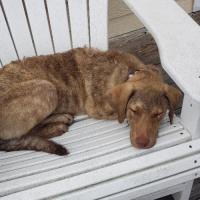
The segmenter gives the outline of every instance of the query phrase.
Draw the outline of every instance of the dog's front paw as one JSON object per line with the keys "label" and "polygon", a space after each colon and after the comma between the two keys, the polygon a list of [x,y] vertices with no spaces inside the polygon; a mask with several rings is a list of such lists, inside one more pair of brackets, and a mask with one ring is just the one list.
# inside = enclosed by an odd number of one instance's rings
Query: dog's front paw
{"label": "dog's front paw", "polygon": [[72,115],[68,114],[64,114],[65,119],[66,119],[65,123],[69,125],[72,124],[73,120],[74,122],[74,117]]}

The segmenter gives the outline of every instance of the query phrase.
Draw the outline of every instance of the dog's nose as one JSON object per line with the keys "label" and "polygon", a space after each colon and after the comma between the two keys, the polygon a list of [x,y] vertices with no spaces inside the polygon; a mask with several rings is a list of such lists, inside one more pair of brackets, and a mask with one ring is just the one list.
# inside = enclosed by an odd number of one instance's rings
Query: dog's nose
{"label": "dog's nose", "polygon": [[147,147],[150,141],[149,142],[149,138],[145,137],[137,137],[135,143],[136,141],[136,143],[139,148],[143,148]]}

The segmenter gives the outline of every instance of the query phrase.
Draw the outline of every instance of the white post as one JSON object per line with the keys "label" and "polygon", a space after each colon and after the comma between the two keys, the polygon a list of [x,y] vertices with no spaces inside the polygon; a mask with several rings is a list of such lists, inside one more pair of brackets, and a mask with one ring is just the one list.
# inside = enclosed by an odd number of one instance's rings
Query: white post
{"label": "white post", "polygon": [[200,0],[194,0],[193,7],[193,12],[199,11],[200,9]]}
{"label": "white post", "polygon": [[187,182],[186,181],[185,186],[182,191],[179,192],[174,194],[173,196],[175,200],[189,200],[190,195],[193,184],[193,180]]}
{"label": "white post", "polygon": [[186,129],[191,133],[192,139],[200,138],[200,103],[197,102],[192,99],[187,95],[185,95],[184,98],[182,107],[181,118],[183,124]]}

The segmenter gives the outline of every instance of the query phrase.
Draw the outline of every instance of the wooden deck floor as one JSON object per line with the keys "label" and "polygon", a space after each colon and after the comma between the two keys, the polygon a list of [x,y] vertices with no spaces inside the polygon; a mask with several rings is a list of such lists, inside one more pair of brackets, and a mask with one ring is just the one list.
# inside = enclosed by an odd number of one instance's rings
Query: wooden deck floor
{"label": "wooden deck floor", "polygon": [[[116,49],[127,52],[132,53],[133,53],[139,57],[145,64],[153,64],[162,69],[160,62],[159,56],[158,49],[154,40],[152,37],[145,28],[144,28],[137,30],[117,37],[111,38],[109,41],[109,48],[112,49]],[[200,200],[200,179],[196,179],[198,180],[195,180],[190,198],[190,200]],[[200,25],[200,11],[193,13],[190,14],[193,19]],[[173,85],[175,84],[171,78],[166,74],[164,70],[162,70],[163,72],[165,81]],[[170,196],[166,197],[158,200],[170,200],[174,199]],[[180,107],[177,109],[176,114],[179,114],[181,110],[181,104]]]}

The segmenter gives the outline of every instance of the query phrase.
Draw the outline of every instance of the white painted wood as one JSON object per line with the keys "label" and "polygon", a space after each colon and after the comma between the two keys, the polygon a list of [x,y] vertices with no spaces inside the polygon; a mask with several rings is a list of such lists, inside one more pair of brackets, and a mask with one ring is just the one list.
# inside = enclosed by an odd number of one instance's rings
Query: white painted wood
{"label": "white painted wood", "polygon": [[[16,184],[12,184],[11,183],[12,187],[8,186],[9,191],[14,187],[19,188],[21,184],[28,186],[32,182],[30,181],[35,181],[39,183],[54,179],[70,176],[73,174],[78,174],[89,171],[116,163],[121,162],[125,160],[140,156],[166,148],[188,141],[190,137],[188,136],[180,138],[180,134],[173,134],[176,136],[169,135],[159,138],[157,145],[153,148],[149,150],[138,150],[130,146],[130,143],[127,148],[123,148],[112,152],[107,152],[106,154],[85,160],[80,161],[76,160],[76,161],[73,165],[72,161],[75,161],[75,160],[72,158],[76,156],[69,156],[69,160],[65,159],[55,159],[52,161],[47,162],[43,161],[41,164],[37,162],[37,166],[30,166],[25,168],[21,168],[17,170],[16,168],[11,171],[8,169],[2,174],[0,178],[0,182],[5,181],[11,180],[25,176],[37,173],[37,175],[29,177],[30,182],[25,178],[21,178],[21,183]],[[37,180],[36,176],[43,177],[43,178]],[[2,183],[5,189],[5,183]],[[169,138],[173,136],[173,140]],[[17,165],[13,163],[14,167]],[[7,168],[6,164],[4,168]],[[18,181],[20,182],[20,178]],[[40,174],[38,173],[43,172]],[[1,182],[0,185],[1,187]]]}
{"label": "white painted wood", "polygon": [[182,109],[181,116],[182,123],[184,124],[184,127],[188,129],[191,134],[193,139],[200,138],[200,131],[199,133],[200,127],[200,112],[198,112],[200,109],[200,104],[187,95],[184,96],[184,97]]}
{"label": "white painted wood", "polygon": [[[134,174],[127,174],[127,176],[121,177],[117,179],[111,180],[108,181],[100,184],[100,183],[90,187],[83,189],[85,190],[76,191],[70,194],[65,194],[63,199],[74,200],[80,199],[82,200],[93,199],[97,198],[111,195],[113,193],[121,193],[121,191],[126,190],[130,188],[140,189],[140,187],[142,187],[152,183],[157,183],[158,179],[162,180],[164,183],[164,188],[169,187],[164,177],[164,176],[169,177],[172,165],[174,164],[174,166],[173,166],[175,170],[174,172],[179,170],[178,167],[179,169],[178,160],[167,165],[164,165],[158,166],[154,168],[150,168]],[[151,190],[150,190],[146,193],[144,189],[142,195],[146,194],[144,193],[149,194],[153,191]],[[137,192],[135,192],[135,198],[139,196]],[[188,162],[192,163],[192,160],[186,160],[184,161]],[[176,183],[176,179],[177,178],[173,177],[175,183]],[[155,179],[153,182],[153,178],[157,178],[156,182]],[[184,180],[184,176],[182,176],[182,181]],[[183,161],[185,160],[183,159],[179,161]],[[174,177],[177,174],[173,174]],[[82,181],[86,181],[83,178]],[[140,185],[140,184],[144,184],[145,185]],[[159,186],[156,189],[158,190]],[[186,163],[181,163],[184,164]],[[198,171],[199,173],[199,168]],[[123,198],[118,198],[121,199]]]}
{"label": "white painted wood", "polygon": [[199,11],[200,9],[200,0],[194,0],[193,5],[193,12]]}
{"label": "white painted wood", "polygon": [[[163,133],[161,132],[156,146],[149,150],[137,150],[131,147],[129,137],[129,129],[126,123],[120,124],[116,121],[108,121],[88,119],[87,118],[75,123],[72,127],[72,137],[70,142],[70,132],[62,139],[58,142],[67,143],[67,147],[71,147],[71,154],[67,159],[63,157],[59,157],[52,155],[48,155],[44,153],[36,153],[36,152],[14,157],[10,157],[2,160],[1,165],[0,188],[4,188],[3,190],[5,193],[17,191],[21,188],[28,188],[51,181],[84,173],[120,162],[124,160],[131,159],[162,149],[179,144],[186,141],[190,140],[190,135],[186,132],[178,127],[179,120],[175,118],[175,123],[176,127],[171,126],[172,128],[170,133]],[[168,119],[166,117],[161,127],[161,130],[166,128],[167,123],[169,127]],[[80,138],[80,132],[87,137],[78,140],[74,137]],[[91,135],[90,138],[86,131],[89,131]],[[92,136],[91,128],[95,134]],[[185,134],[180,135],[180,131]],[[35,159],[33,157],[37,155]],[[96,147],[95,143],[98,144]],[[74,153],[74,151],[79,153]]]}
{"label": "white painted wood", "polygon": [[91,47],[95,47],[100,49],[103,50],[107,50],[108,48],[108,6],[108,0],[91,0],[89,1],[89,5],[90,29],[90,35]]}
{"label": "white painted wood", "polygon": [[[174,188],[175,190],[171,192],[181,191],[184,188],[185,184],[185,182],[190,181],[200,176],[200,169],[198,168],[186,172],[182,173],[181,173],[161,180],[146,184],[142,186],[134,188],[132,188],[123,192],[117,193],[113,195],[103,198],[101,199],[104,200],[120,200],[124,199],[129,200],[133,200],[133,196],[136,199],[141,200],[139,199],[145,195],[148,196],[153,193],[153,194],[157,194],[161,197],[171,193],[167,191],[170,190]],[[65,196],[56,198],[56,200],[62,200],[66,199],[63,197]],[[133,181],[135,180],[133,179],[132,179]],[[163,195],[160,194],[162,193]]]}
{"label": "white painted wood", "polygon": [[[35,55],[35,54],[28,26],[24,10],[22,3],[22,1],[14,0],[2,0],[2,5],[3,3],[4,8],[8,21],[13,37],[17,50],[18,54],[21,59],[25,56],[31,56]],[[7,53],[12,55],[12,50],[11,52],[7,52]],[[2,47],[5,48],[9,45],[6,45]],[[11,47],[7,50],[11,50],[12,46],[11,44]],[[14,11],[13,9],[14,7]]]}
{"label": "white painted wood", "polygon": [[[99,124],[95,124],[88,127],[88,126],[67,133],[63,140],[57,140],[55,141],[65,145],[71,150],[72,161],[77,160],[75,161],[86,159],[88,159],[88,156],[93,156],[107,152],[108,153],[118,149],[122,149],[130,146],[129,135],[129,127],[127,127],[126,123],[120,124],[117,122],[108,121],[104,121],[105,125],[100,120]],[[0,168],[0,172],[4,172],[4,170],[8,171],[13,169],[22,168],[22,166],[26,166],[36,164],[47,161],[53,160],[57,157],[43,153],[38,153],[34,152],[26,151],[28,153],[20,152],[16,152],[15,154],[11,153],[7,154],[3,153],[1,155],[1,159],[3,163]],[[184,140],[190,137],[183,129],[184,128],[177,123],[172,126],[168,124],[168,133],[167,131],[167,127],[164,127],[163,133],[160,129],[159,137],[164,136],[170,134],[169,138],[166,140],[170,143],[177,138],[181,142],[183,138]],[[77,122],[77,124],[82,124],[82,120],[81,122]],[[179,135],[181,131],[184,135]],[[87,119],[85,123],[89,122]],[[74,159],[72,155],[76,156]],[[87,143],[91,140],[90,144]],[[71,163],[70,159],[67,160]],[[151,151],[150,149],[147,153]],[[83,135],[84,137],[80,136]],[[110,124],[110,126],[107,125]],[[176,127],[173,126],[176,125]],[[8,155],[11,154],[11,156]]]}
{"label": "white painted wood", "polygon": [[3,15],[2,9],[0,9],[0,46],[1,64],[3,64],[4,65],[8,63],[12,60],[17,60],[17,56],[15,51],[14,46],[11,39],[6,22]]}
{"label": "white painted wood", "polygon": [[74,120],[76,122],[84,120],[90,118],[86,115],[78,115],[80,116],[76,116]]}
{"label": "white painted wood", "polygon": [[[133,157],[142,155],[142,151],[138,152],[138,151],[134,152],[132,148],[128,149],[119,151],[117,153],[113,153],[105,156],[100,157],[83,162],[64,167],[60,167],[60,168],[47,171],[42,173],[38,173],[38,171],[36,175],[34,175],[20,178],[0,183],[0,188],[3,188],[2,192],[6,191],[7,192],[13,192],[17,190],[17,188],[28,188],[34,185],[39,185],[43,184],[47,182],[54,181],[58,179],[62,179],[64,177],[66,178],[91,171],[96,169],[120,162],[126,159],[130,159]],[[159,144],[164,148],[168,147],[166,146],[168,145],[173,145],[168,142],[168,144]],[[8,180],[9,179],[9,178],[10,177],[2,175]],[[152,150],[154,150],[154,151],[160,147],[158,146]],[[16,172],[12,172],[13,174],[14,176],[14,173],[16,177]],[[165,141],[167,141],[167,138],[165,138]],[[27,167],[26,170],[30,170]],[[1,179],[3,178],[1,175]],[[136,153],[136,155],[133,154]]]}
{"label": "white painted wood", "polygon": [[47,3],[49,14],[49,15],[53,37],[55,47],[55,51],[58,52],[66,51],[70,49],[71,47],[71,43],[70,38],[68,21],[67,16],[67,12],[66,7],[65,0],[48,0]]}
{"label": "white painted wood", "polygon": [[192,18],[180,8],[174,0],[167,0],[163,1],[157,0],[152,1],[146,0],[124,0],[132,11],[133,11],[144,24],[149,31],[153,36],[158,46],[162,65],[164,68],[184,92],[198,102],[200,102],[200,67],[199,69],[200,58],[199,54],[200,50],[200,28],[198,24],[192,20]]}
{"label": "white painted wood", "polygon": [[71,30],[72,38],[73,48],[87,46],[89,46],[89,38],[88,21],[87,4],[87,0],[68,0],[69,11],[70,19]]}
{"label": "white painted wood", "polygon": [[[7,199],[11,198],[18,199],[37,199],[51,197],[55,195],[66,193],[102,182],[103,181],[102,185],[107,184],[109,190],[101,186],[98,191],[94,192],[92,190],[88,193],[80,196],[83,191],[78,191],[75,193],[70,193],[67,197],[67,199],[78,199],[78,195],[82,199],[92,199],[97,198],[103,195],[113,194],[112,193],[117,190],[119,192],[128,188],[129,187],[134,187],[154,181],[177,174],[181,172],[187,171],[200,166],[200,156],[197,154],[200,149],[200,140],[195,140],[197,141],[190,142],[173,147],[143,156],[132,159],[106,167],[90,172],[73,177],[60,180],[41,186],[35,187],[31,189],[15,193],[10,196],[2,197],[2,199]],[[116,177],[122,177],[130,179],[124,182]],[[115,186],[111,187],[110,182],[115,182]],[[189,148],[188,145],[193,145],[193,148]],[[107,181],[114,178],[117,178],[113,181]],[[135,181],[130,181],[133,176]],[[197,163],[193,162],[197,159]]]}
{"label": "white painted wood", "polygon": [[[160,190],[157,192],[151,193],[147,195],[134,199],[135,200],[155,200],[159,198],[164,197],[168,195],[177,193],[183,190],[185,185],[184,183],[182,184],[177,185],[167,188],[163,189],[165,190]],[[103,198],[105,199],[109,199],[109,197],[107,198]]]}
{"label": "white painted wood", "polygon": [[189,200],[190,195],[193,184],[193,180],[190,181],[189,180],[186,184],[185,182],[185,187],[181,189],[183,190],[173,195],[174,199],[177,200]]}
{"label": "white painted wood", "polygon": [[[37,172],[39,170],[38,167],[38,166],[42,167],[39,169],[49,170],[58,167],[62,166],[63,164],[66,165],[70,164],[69,165],[87,160],[100,156],[114,152],[120,150],[127,148],[127,144],[123,141],[118,142],[113,144],[110,144],[109,147],[107,146],[96,149],[95,151],[93,150],[77,154],[76,156],[69,156],[67,159],[63,160],[63,158],[54,157],[50,156],[46,157],[38,157],[31,159],[25,159],[27,160],[16,163],[2,167],[2,172],[0,173],[11,172],[11,175],[13,175],[11,171],[29,167]],[[48,163],[52,162],[53,165],[48,165]],[[28,173],[23,170],[22,173]],[[120,145],[120,149],[119,147]]]}
{"label": "white painted wood", "polygon": [[[80,140],[78,139],[84,139],[84,137],[89,138],[90,136],[92,137],[96,135],[98,135],[102,133],[113,131],[122,127],[126,126],[128,125],[124,124],[121,125],[115,121],[116,122],[112,122],[100,120],[88,119],[88,120],[77,122],[79,123],[75,123],[71,126],[70,127],[70,134],[67,133],[65,137],[65,135],[58,138],[59,139],[55,139],[58,143],[63,138],[67,138],[67,141],[71,142],[78,141]],[[9,154],[6,154],[2,152],[0,152],[1,157],[0,159],[4,159],[22,155],[24,156],[25,152],[17,152],[13,154],[11,151]],[[30,154],[30,151],[26,151],[26,154]],[[35,155],[30,155],[33,156]]]}
{"label": "white painted wood", "polygon": [[[67,137],[68,138],[67,141],[71,140],[72,138],[72,141],[90,137],[103,133],[105,133],[105,131],[104,129],[109,132],[109,131],[117,129],[121,127],[127,126],[127,122],[124,122],[124,123],[120,125],[117,121],[107,121],[103,120],[87,119],[87,118],[84,120],[78,121],[72,124],[69,129],[70,133],[59,137],[56,139],[54,139],[58,142],[63,139]],[[174,124],[172,125],[169,124],[169,121],[168,116],[166,116],[161,124],[160,129],[165,128],[158,134],[162,135],[163,133],[167,133],[167,129],[166,126],[170,127],[169,128],[169,132],[173,131],[177,131],[183,129],[183,127],[180,123],[180,119],[178,117],[174,117]],[[11,151],[9,154],[7,154],[0,152],[1,158],[10,158],[14,156],[24,155],[24,152],[17,152],[13,154]],[[113,125],[112,129],[108,128]],[[80,134],[80,130],[77,130],[81,128],[81,132]]]}
{"label": "white painted wood", "polygon": [[48,22],[46,14],[44,0],[36,0],[38,1],[32,0],[26,0],[25,2],[29,19],[32,31],[35,44],[37,53],[38,55],[47,54],[53,53],[53,47],[51,41],[50,33],[49,31]]}
{"label": "white painted wood", "polygon": [[[20,156],[10,160],[9,159],[3,160],[2,161],[1,169],[1,173],[19,169],[37,164],[37,166],[41,164],[40,169],[41,170],[53,169],[56,166],[76,163],[79,162],[83,162],[83,161],[107,154],[128,148],[133,149],[130,146],[129,138],[128,137],[123,140],[107,145],[86,151],[79,152],[74,154],[72,150],[72,152],[69,159],[65,161],[64,163],[62,159],[57,160],[58,158],[54,156],[50,156],[45,154],[38,155],[34,158],[34,154],[29,154],[26,156]],[[163,137],[158,140],[158,144],[153,149],[146,151],[142,151],[138,152],[135,150],[134,154],[138,154],[141,155],[149,153],[156,150],[165,148],[167,145],[167,147],[186,141],[190,138],[188,134],[185,133],[184,136],[180,137],[179,134],[173,134],[176,136],[171,135]],[[53,164],[50,166],[46,165],[45,162],[50,162]],[[166,138],[169,141],[165,141]],[[30,157],[32,156],[33,158]]]}

